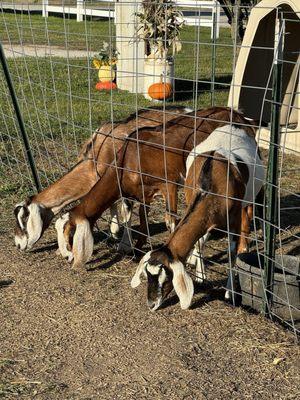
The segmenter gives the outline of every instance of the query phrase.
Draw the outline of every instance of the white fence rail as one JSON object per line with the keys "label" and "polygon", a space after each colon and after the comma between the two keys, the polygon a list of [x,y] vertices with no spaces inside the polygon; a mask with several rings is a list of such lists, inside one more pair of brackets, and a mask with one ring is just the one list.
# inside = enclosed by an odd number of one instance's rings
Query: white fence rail
{"label": "white fence rail", "polygon": [[[84,0],[77,0],[76,6],[62,5],[64,6],[58,5],[50,5],[48,0],[43,0],[42,13],[42,17],[48,17],[49,13],[61,13],[65,14],[76,15],[78,23],[79,22],[83,21],[83,17],[86,16],[103,17],[110,18],[114,18],[115,16],[114,6],[108,7],[105,9],[95,8],[91,8],[86,6]],[[102,3],[114,3],[114,0],[106,0]],[[99,1],[99,5],[101,8],[101,1]]]}
{"label": "white fence rail", "polygon": [[[217,0],[208,0],[204,1],[196,0],[177,0],[176,2],[183,12],[188,11],[192,13],[192,15],[185,15],[184,17],[187,25],[209,27],[211,30],[211,38],[214,34],[214,28],[216,38],[219,38],[220,18],[220,6]],[[50,5],[48,0],[43,0],[42,9],[42,16],[47,18],[49,13],[65,13],[73,15],[76,15],[77,21],[81,22],[85,16],[91,16],[98,17],[115,18],[114,4],[115,0],[103,0],[103,9],[100,8],[102,2],[99,0],[99,8],[94,8],[87,6],[83,0],[77,0],[77,6],[70,6]],[[112,5],[107,7],[107,3],[112,3]]]}

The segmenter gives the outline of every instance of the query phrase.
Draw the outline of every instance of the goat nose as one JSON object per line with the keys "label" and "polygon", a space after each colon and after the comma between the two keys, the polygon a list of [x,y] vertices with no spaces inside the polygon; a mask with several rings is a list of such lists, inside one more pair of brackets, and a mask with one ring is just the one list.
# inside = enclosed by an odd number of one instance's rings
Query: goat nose
{"label": "goat nose", "polygon": [[21,247],[19,243],[17,244],[17,248],[19,251]]}
{"label": "goat nose", "polygon": [[153,310],[155,307],[156,306],[156,302],[152,301],[153,300],[148,300],[148,306],[150,310]]}

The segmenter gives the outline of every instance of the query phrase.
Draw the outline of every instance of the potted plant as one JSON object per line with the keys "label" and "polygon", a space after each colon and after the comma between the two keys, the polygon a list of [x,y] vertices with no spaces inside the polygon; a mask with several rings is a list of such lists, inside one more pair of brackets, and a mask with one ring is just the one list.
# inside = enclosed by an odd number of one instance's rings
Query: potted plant
{"label": "potted plant", "polygon": [[98,74],[99,82],[97,82],[96,87],[97,90],[107,90],[114,89],[118,86],[113,82],[116,76],[116,65],[118,57],[118,53],[116,49],[112,47],[105,41],[102,48],[98,54],[93,57],[93,66],[98,69]]}
{"label": "potted plant", "polygon": [[[183,13],[177,7],[173,0],[157,0],[154,2],[151,0],[144,0],[141,5],[141,11],[136,13],[139,20],[137,28],[137,38],[145,41],[145,55],[146,55],[144,67],[144,85],[146,96],[149,98],[148,90],[151,85],[159,83],[163,85],[168,84],[173,86],[174,76],[174,65],[173,58],[176,52],[181,51],[180,32],[184,25]],[[169,94],[169,89],[164,91]]]}

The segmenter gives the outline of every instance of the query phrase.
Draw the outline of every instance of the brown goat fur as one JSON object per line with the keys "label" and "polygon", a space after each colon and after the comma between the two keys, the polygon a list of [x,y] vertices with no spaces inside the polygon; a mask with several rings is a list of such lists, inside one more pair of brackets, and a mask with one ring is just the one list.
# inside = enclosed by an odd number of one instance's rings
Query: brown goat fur
{"label": "brown goat fur", "polygon": [[[238,164],[240,172],[221,155],[214,153],[210,166],[210,173],[212,177],[209,193],[203,194],[201,188],[201,173],[203,165],[207,161],[207,157],[202,155],[197,157],[194,162],[196,168],[192,168],[186,180],[185,195],[188,206],[184,216],[178,225],[174,233],[170,237],[166,245],[170,250],[175,260],[185,261],[191,250],[191,243],[193,247],[198,239],[211,229],[218,229],[222,231],[228,231],[237,235],[234,240],[238,240],[241,229],[242,202],[245,191],[245,183],[247,183],[248,177],[247,167],[242,163]],[[182,237],[189,237],[189,241],[182,241]],[[227,212],[229,217],[229,226],[227,226]],[[226,178],[228,176],[228,183]]]}
{"label": "brown goat fur", "polygon": [[102,175],[108,166],[113,162],[115,155],[123,145],[126,138],[138,129],[149,127],[155,127],[160,125],[165,121],[167,122],[184,112],[184,107],[171,107],[168,113],[168,107],[165,113],[162,109],[146,110],[139,111],[138,115],[134,114],[127,118],[124,122],[106,123],[97,130],[95,132],[92,137],[85,142],[79,154],[78,162],[67,174],[44,190],[31,198],[31,202],[36,202],[42,204],[48,208],[62,208],[71,201],[74,201],[88,193],[89,191]]}

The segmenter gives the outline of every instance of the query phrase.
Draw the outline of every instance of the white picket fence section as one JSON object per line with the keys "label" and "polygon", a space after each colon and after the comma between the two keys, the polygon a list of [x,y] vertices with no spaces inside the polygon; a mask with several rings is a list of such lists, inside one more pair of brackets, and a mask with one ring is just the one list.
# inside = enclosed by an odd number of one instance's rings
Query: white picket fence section
{"label": "white picket fence section", "polygon": [[[84,16],[90,16],[111,18],[115,17],[114,5],[113,5],[107,9],[102,9],[86,7],[84,0],[77,0],[77,6],[61,5],[53,5],[49,4],[49,0],[43,0],[42,9],[42,13],[43,17],[48,17],[48,13],[64,13],[72,15],[76,15],[78,22],[82,22]],[[106,0],[102,3],[114,3],[116,0]],[[101,6],[101,1],[99,1],[99,6]]]}
{"label": "white picket fence section", "polygon": [[[187,25],[209,27],[211,30],[211,38],[215,34],[216,39],[219,37],[220,21],[220,10],[221,8],[217,0],[208,0],[204,1],[200,0],[177,0],[176,2],[182,11],[191,11],[194,15],[184,17]],[[83,21],[84,16],[104,17],[109,18],[115,18],[114,4],[116,0],[104,0],[103,3],[104,9],[88,7],[83,0],[77,0],[77,6],[61,5],[53,5],[49,4],[49,0],[43,0],[42,7],[42,13],[43,17],[48,17],[49,13],[65,13],[73,15],[76,15],[77,21],[79,22]],[[201,15],[202,10],[206,12],[208,11],[208,15]],[[98,3],[100,8],[102,3],[100,0]],[[112,3],[111,5],[107,6],[108,3]]]}
{"label": "white picket fence section", "polygon": [[[196,11],[195,14],[197,15],[189,16],[184,16],[185,21],[187,25],[209,27],[211,30],[211,38],[213,38],[214,32],[214,26],[216,38],[219,38],[220,23],[221,7],[217,0],[211,0],[201,1],[197,0],[193,1],[187,0],[176,0],[177,5],[181,8],[182,11]],[[210,16],[202,16],[201,13],[205,10],[210,10]]]}

